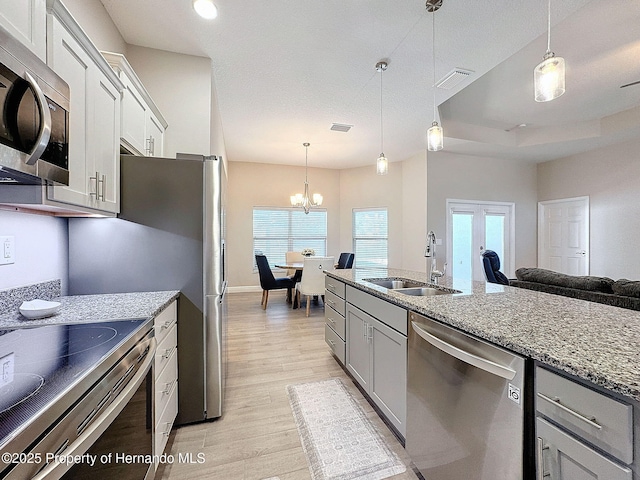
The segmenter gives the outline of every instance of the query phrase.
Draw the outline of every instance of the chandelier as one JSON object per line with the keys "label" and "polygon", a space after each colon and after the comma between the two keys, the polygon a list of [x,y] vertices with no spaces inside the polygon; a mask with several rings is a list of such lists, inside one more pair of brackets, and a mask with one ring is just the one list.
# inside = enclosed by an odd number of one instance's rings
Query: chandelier
{"label": "chandelier", "polygon": [[315,193],[312,198],[309,197],[308,174],[307,176],[308,164],[308,148],[311,144],[307,142],[303,143],[305,149],[305,173],[304,194],[299,193],[291,196],[290,199],[292,207],[300,207],[304,209],[305,214],[309,214],[310,208],[317,207],[322,205],[323,198],[321,194]]}

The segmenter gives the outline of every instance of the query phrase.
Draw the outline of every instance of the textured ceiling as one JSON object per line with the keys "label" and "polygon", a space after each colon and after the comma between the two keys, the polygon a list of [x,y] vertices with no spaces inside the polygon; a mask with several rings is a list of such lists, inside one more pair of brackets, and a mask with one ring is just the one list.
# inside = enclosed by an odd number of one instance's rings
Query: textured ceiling
{"label": "textured ceiling", "polygon": [[[373,165],[381,149],[380,122],[380,75],[374,65],[383,58],[390,64],[383,77],[384,152],[391,162],[403,160],[425,150],[425,132],[433,120],[432,59],[432,15],[426,12],[423,0],[273,0],[216,0],[220,16],[211,22],[196,17],[189,0],[101,0],[127,43],[177,52],[211,57],[229,160],[301,165],[304,161],[303,141],[310,142],[309,165],[333,168]],[[625,75],[630,82],[639,79],[638,56],[640,2],[571,0],[552,1],[552,49],[568,61],[567,93],[556,101],[541,105],[533,102],[532,71],[546,50],[546,0],[446,0],[435,16],[436,80],[455,67],[473,70],[474,74],[453,90],[437,90],[436,103],[441,105],[446,150],[475,155],[488,155],[539,161],[579,151],[589,143],[597,147],[593,132],[596,120],[639,105],[640,87],[630,87],[621,96],[616,84]],[[570,138],[540,141],[546,128],[567,126],[576,131]],[[348,133],[329,131],[333,122],[355,125]],[[600,66],[604,60],[612,60],[625,67],[612,72]],[[630,131],[613,128],[612,137],[623,138]],[[532,127],[504,132],[521,123],[530,123]],[[580,141],[589,131],[589,142]]]}

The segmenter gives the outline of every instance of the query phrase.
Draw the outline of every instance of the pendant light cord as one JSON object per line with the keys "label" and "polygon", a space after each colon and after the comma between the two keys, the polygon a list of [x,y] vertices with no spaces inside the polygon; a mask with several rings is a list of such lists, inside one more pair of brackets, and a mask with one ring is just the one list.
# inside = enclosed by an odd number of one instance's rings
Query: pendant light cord
{"label": "pendant light cord", "polygon": [[432,13],[432,50],[433,72],[432,71],[433,79],[432,87],[433,95],[433,101],[434,119],[434,123],[436,120],[436,93],[435,88],[436,90],[435,81],[436,76],[435,73],[435,63],[436,65],[435,56],[435,15],[436,9]]}
{"label": "pendant light cord", "polygon": [[381,153],[385,152],[384,151],[383,146],[383,101],[382,97],[383,93],[383,81],[382,77],[383,77],[384,68],[382,66],[380,69],[380,120],[381,142]]}
{"label": "pendant light cord", "polygon": [[548,29],[547,50],[547,54],[551,53],[550,46],[550,40],[551,34],[550,36],[551,22],[551,0],[548,0]]}
{"label": "pendant light cord", "polygon": [[308,183],[308,145],[305,145],[305,183]]}

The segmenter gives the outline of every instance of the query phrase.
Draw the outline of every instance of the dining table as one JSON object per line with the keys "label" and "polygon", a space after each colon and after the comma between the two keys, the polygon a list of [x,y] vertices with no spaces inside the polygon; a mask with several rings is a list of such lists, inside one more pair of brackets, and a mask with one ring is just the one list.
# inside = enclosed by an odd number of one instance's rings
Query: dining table
{"label": "dining table", "polygon": [[[274,264],[276,268],[280,268],[288,270],[295,270],[294,279],[296,283],[299,282],[302,276],[303,268],[303,262],[285,262],[281,263]],[[298,308],[297,296],[294,291],[291,301],[293,310]]]}

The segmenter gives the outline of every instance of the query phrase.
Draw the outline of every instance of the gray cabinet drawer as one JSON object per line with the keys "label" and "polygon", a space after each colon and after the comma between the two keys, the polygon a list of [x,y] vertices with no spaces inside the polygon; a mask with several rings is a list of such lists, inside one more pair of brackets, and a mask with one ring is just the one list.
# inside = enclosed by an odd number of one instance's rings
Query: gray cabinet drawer
{"label": "gray cabinet drawer", "polygon": [[345,329],[345,317],[332,309],[333,308],[325,308],[325,323],[329,326],[340,336],[342,340],[346,340]]}
{"label": "gray cabinet drawer", "polygon": [[343,316],[345,316],[345,300],[330,292],[327,289],[325,292],[325,304],[334,309],[338,313]]}
{"label": "gray cabinet drawer", "polygon": [[633,407],[540,367],[536,367],[536,407],[537,411],[570,431],[628,464],[633,463]]}
{"label": "gray cabinet drawer", "polygon": [[345,361],[345,351],[346,353],[345,341],[340,338],[326,323],[325,325],[325,341],[329,346],[333,352],[340,362],[344,365]]}
{"label": "gray cabinet drawer", "polygon": [[345,284],[335,279],[325,275],[325,289],[330,292],[344,299],[345,297]]}
{"label": "gray cabinet drawer", "polygon": [[347,285],[346,292],[346,298],[347,302],[358,307],[361,310],[368,313],[382,322],[406,336],[407,334],[408,312],[404,309],[372,295]]}
{"label": "gray cabinet drawer", "polygon": [[538,442],[538,455],[542,457],[541,466],[544,471],[538,473],[538,478],[543,478],[570,480],[586,479],[609,480],[632,480],[632,471],[627,467],[619,464],[605,457],[573,437],[541,418],[537,418],[536,423]]}

